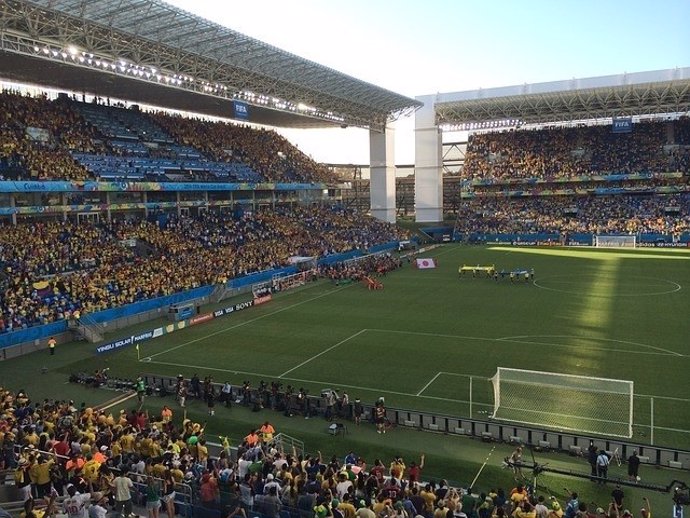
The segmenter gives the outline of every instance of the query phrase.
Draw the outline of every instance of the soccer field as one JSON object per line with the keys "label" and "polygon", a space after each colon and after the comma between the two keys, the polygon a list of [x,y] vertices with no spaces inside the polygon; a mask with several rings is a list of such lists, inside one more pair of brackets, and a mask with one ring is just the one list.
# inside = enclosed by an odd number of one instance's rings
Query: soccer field
{"label": "soccer field", "polygon": [[[499,366],[634,381],[634,441],[650,443],[653,422],[655,443],[690,449],[690,346],[687,339],[690,329],[690,251],[651,249],[626,250],[445,246],[424,256],[438,258],[438,269],[418,270],[408,266],[383,278],[384,291],[369,291],[357,283],[343,288],[322,282],[278,296],[270,303],[141,344],[141,363],[134,348],[107,355],[89,358],[68,367],[70,371],[100,367],[106,357],[114,376],[133,376],[140,373],[213,375],[215,381],[236,383],[277,380],[318,393],[324,388],[336,388],[370,403],[384,395],[388,407],[422,409],[451,415],[487,418],[494,404],[490,378]],[[535,269],[534,283],[458,275],[459,265],[495,265],[497,270]],[[604,396],[585,401],[564,397],[556,414],[566,427],[574,408],[601,405],[595,413],[606,416],[608,402]]]}

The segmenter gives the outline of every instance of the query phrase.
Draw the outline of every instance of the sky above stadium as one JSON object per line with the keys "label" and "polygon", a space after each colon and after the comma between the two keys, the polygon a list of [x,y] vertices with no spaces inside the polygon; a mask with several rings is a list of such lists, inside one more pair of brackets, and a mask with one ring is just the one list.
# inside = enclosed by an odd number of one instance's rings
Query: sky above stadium
{"label": "sky above stadium", "polygon": [[[690,0],[557,0],[492,1],[430,0],[262,0],[258,3],[221,0],[166,0],[173,5],[303,57],[380,86],[411,97],[436,93],[690,66]],[[329,130],[290,130],[280,131],[320,162],[365,164],[369,162],[368,131],[340,128]],[[396,164],[414,163],[414,123],[411,117],[396,123]]]}

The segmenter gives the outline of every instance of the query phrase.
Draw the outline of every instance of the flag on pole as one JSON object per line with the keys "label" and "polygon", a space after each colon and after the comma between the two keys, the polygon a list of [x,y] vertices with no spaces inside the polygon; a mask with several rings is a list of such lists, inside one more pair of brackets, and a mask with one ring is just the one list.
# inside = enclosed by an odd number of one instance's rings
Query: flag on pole
{"label": "flag on pole", "polygon": [[431,269],[436,268],[436,262],[434,258],[417,258],[416,261],[416,265],[418,269]]}
{"label": "flag on pole", "polygon": [[137,343],[135,347],[136,347],[137,352],[139,352],[139,344]]}

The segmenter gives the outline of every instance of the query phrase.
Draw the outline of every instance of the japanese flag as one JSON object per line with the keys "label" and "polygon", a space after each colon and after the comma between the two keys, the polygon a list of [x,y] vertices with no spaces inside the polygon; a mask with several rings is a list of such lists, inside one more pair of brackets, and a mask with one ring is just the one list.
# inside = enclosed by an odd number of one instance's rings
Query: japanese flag
{"label": "japanese flag", "polygon": [[436,264],[435,259],[431,258],[417,258],[416,260],[416,264],[418,269],[429,269],[436,268]]}

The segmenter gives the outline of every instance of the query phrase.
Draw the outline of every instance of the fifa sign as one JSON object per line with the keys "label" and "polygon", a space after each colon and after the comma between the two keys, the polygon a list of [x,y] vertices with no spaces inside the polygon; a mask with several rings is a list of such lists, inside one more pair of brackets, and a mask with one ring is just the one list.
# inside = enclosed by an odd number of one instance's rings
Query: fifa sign
{"label": "fifa sign", "polygon": [[235,119],[248,120],[249,118],[249,108],[248,104],[240,101],[233,101],[234,117]]}

